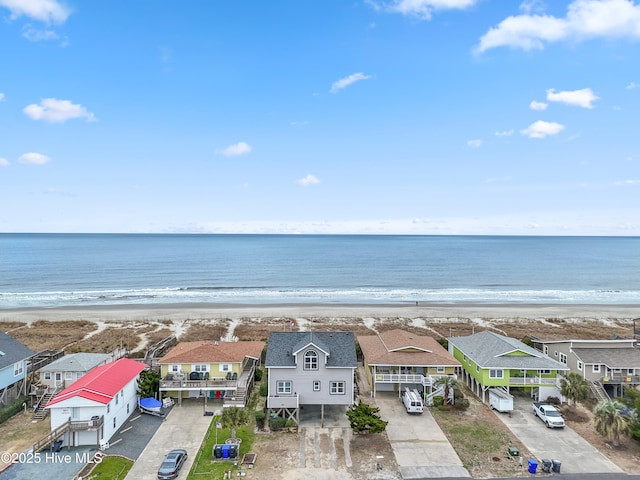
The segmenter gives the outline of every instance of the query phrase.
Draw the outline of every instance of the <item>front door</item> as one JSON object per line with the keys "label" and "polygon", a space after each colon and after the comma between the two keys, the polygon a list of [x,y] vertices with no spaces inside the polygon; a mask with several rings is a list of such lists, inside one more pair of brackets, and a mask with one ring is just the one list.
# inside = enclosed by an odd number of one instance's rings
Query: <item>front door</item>
{"label": "front door", "polygon": [[62,385],[62,375],[60,372],[56,372],[55,375],[55,387],[61,387]]}

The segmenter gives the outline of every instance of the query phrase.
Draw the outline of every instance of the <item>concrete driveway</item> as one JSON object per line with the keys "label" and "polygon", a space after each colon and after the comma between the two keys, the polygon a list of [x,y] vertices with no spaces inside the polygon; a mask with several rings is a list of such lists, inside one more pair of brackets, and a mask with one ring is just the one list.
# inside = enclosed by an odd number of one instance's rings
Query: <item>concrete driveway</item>
{"label": "concrete driveway", "polygon": [[177,479],[186,479],[213,417],[204,415],[204,409],[203,400],[184,399],[181,406],[175,405],[140,455],[129,472],[125,480],[156,480],[158,468],[167,453],[173,449],[185,449],[188,453],[188,457]]}
{"label": "concrete driveway", "polygon": [[537,417],[533,413],[530,398],[515,395],[514,400],[514,410],[510,417],[508,414],[496,412],[498,416],[519,440],[539,459],[555,459],[561,461],[561,473],[582,474],[609,473],[624,473],[621,469],[613,463],[579,435],[568,427],[561,429],[550,429]]}
{"label": "concrete driveway", "polygon": [[461,461],[427,408],[422,415],[413,415],[407,413],[396,393],[385,393],[377,392],[375,402],[380,409],[380,417],[389,422],[386,429],[387,434],[403,479],[445,478],[456,477],[470,477],[469,473],[463,466]]}

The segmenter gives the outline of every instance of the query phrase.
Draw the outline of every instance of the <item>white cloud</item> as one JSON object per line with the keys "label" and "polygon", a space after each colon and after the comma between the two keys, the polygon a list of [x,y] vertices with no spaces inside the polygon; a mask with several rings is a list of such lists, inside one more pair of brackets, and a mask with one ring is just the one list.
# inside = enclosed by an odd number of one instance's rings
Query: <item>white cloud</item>
{"label": "white cloud", "polygon": [[528,14],[535,11],[538,12],[544,11],[546,5],[540,0],[524,0],[518,8]]}
{"label": "white cloud", "polygon": [[566,40],[581,41],[592,38],[640,38],[640,6],[629,0],[574,0],[568,6],[566,17],[559,18],[550,15],[536,14],[526,14],[508,17],[482,36],[475,50],[480,54],[492,48],[504,46],[526,50],[544,49],[545,44]]}
{"label": "white cloud", "polygon": [[5,95],[4,93],[0,93],[0,102],[5,100]]}
{"label": "white cloud", "polygon": [[34,120],[43,120],[48,122],[61,123],[71,119],[84,118],[88,121],[95,121],[95,116],[81,105],[72,103],[68,100],[60,100],[53,98],[42,99],[41,104],[30,104],[22,110],[27,116]]}
{"label": "white cloud", "polygon": [[639,88],[640,86],[640,84],[635,82],[630,82],[625,88],[628,90],[633,90],[631,89]]}
{"label": "white cloud", "polygon": [[15,19],[19,17],[24,16],[46,23],[64,23],[70,14],[70,10],[59,2],[55,0],[0,0],[0,6],[8,9],[11,13],[11,19]]}
{"label": "white cloud", "polygon": [[599,99],[589,87],[581,90],[569,91],[561,91],[556,93],[554,89],[547,89],[547,100],[554,102],[560,102],[569,105],[578,106],[589,109],[593,108],[593,102]]}
{"label": "white cloud", "polygon": [[0,167],[6,167],[10,165],[10,163],[7,159],[0,157]]}
{"label": "white cloud", "polygon": [[57,33],[51,30],[44,30],[35,28],[30,25],[25,25],[23,28],[22,36],[28,40],[33,42],[44,41],[49,41],[56,40],[60,37]]}
{"label": "white cloud", "polygon": [[539,138],[541,139],[551,135],[555,135],[559,133],[565,129],[565,126],[555,122],[536,121],[523,130],[521,130],[521,133],[531,138]]}
{"label": "white cloud", "polygon": [[342,89],[343,89],[350,85],[359,81],[366,80],[373,77],[370,75],[366,75],[360,72],[350,75],[337,81],[333,83],[329,93],[336,93]]}
{"label": "white cloud", "polygon": [[390,0],[384,1],[370,0],[368,3],[372,5],[376,10],[416,17],[425,20],[430,20],[432,16],[432,12],[438,10],[465,9],[476,4],[478,0]]}
{"label": "white cloud", "polygon": [[529,104],[530,109],[538,111],[546,110],[549,104],[542,102],[537,101],[533,100],[535,101],[531,101],[530,106]]}
{"label": "white cloud", "polygon": [[467,145],[472,148],[478,148],[482,146],[483,142],[481,139],[474,139],[467,141]]}
{"label": "white cloud", "polygon": [[320,180],[312,174],[308,174],[306,177],[296,180],[296,182],[295,183],[301,186],[308,186],[321,183],[320,182]]}
{"label": "white cloud", "polygon": [[238,143],[230,145],[223,149],[216,150],[216,153],[226,156],[239,156],[251,152],[252,148],[250,145],[244,142],[238,142]]}
{"label": "white cloud", "polygon": [[640,181],[636,180],[626,180],[622,181],[619,181],[615,182],[616,187],[617,186],[621,186],[638,185],[640,184]]}
{"label": "white cloud", "polygon": [[33,152],[28,152],[30,153],[26,153],[19,157],[18,162],[23,164],[38,165],[42,165],[52,160],[48,156],[41,154]]}
{"label": "white cloud", "polygon": [[500,137],[505,137],[512,136],[514,132],[514,131],[512,128],[511,130],[499,131],[495,132],[495,136]]}

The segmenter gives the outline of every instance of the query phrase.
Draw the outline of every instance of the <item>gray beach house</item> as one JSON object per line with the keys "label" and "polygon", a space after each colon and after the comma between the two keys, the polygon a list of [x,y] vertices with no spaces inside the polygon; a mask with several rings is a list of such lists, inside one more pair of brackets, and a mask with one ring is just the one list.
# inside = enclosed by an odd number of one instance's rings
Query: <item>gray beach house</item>
{"label": "gray beach house", "polygon": [[357,363],[354,332],[271,332],[268,341],[265,365],[268,371],[268,391],[267,406],[270,415],[282,417],[299,425],[300,408],[306,405],[319,405],[323,422],[325,406],[341,406],[346,409],[354,403],[354,376]]}

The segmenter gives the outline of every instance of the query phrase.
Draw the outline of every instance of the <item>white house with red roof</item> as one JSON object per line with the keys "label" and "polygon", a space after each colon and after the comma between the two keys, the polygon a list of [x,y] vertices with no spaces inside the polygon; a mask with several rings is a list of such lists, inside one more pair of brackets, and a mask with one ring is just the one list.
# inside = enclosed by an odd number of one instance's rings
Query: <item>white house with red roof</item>
{"label": "white house with red roof", "polygon": [[[109,440],[137,407],[137,382],[139,375],[146,367],[144,363],[125,358],[95,368],[53,397],[45,408],[50,410],[52,432],[58,430],[62,432],[63,445],[77,446],[82,445],[95,445]],[[69,428],[63,428],[67,423]]]}

